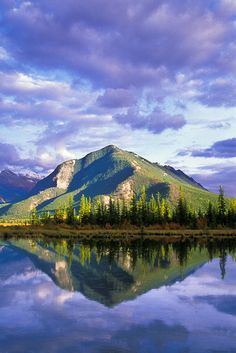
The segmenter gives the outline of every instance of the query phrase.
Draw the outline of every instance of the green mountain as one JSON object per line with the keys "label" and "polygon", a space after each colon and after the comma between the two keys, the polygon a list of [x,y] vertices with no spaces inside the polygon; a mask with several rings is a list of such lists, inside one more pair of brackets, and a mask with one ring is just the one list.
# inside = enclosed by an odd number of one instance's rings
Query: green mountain
{"label": "green mountain", "polygon": [[179,196],[180,188],[193,208],[204,207],[209,200],[216,201],[216,195],[209,192],[200,185],[186,175],[167,166],[162,166],[150,162],[134,153],[122,150],[112,145],[111,145],[97,151],[90,153],[81,159],[75,159],[67,161],[61,164],[48,176],[38,182],[26,198],[16,203],[10,204],[0,209],[2,216],[16,217],[25,216],[35,207],[40,211],[48,210],[51,211],[67,203],[69,196],[73,197],[74,206],[78,209],[80,200],[82,193],[86,196],[94,197],[101,196],[107,202],[110,194],[113,198],[123,198],[130,200],[134,192],[138,195],[144,185],[148,195],[159,193],[164,197],[168,197],[173,205]]}

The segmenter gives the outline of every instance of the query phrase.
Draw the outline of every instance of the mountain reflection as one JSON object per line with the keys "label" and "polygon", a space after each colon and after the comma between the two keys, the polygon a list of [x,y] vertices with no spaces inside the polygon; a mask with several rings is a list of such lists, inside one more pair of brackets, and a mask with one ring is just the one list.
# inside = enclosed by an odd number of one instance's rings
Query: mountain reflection
{"label": "mountain reflection", "polygon": [[[152,289],[167,285],[183,279],[207,262],[219,258],[219,271],[223,280],[227,275],[226,270],[227,256],[231,255],[235,260],[236,241],[233,239],[189,240],[170,242],[166,241],[149,241],[145,240],[127,241],[88,241],[78,242],[71,240],[22,240],[15,241],[11,240],[2,242],[2,248],[9,248],[28,258],[36,268],[48,275],[59,287],[72,292],[80,292],[88,298],[108,306],[113,306],[126,300],[132,299]],[[8,263],[12,263],[14,268],[15,254],[11,257],[8,253]],[[0,258],[4,262],[4,252]]]}

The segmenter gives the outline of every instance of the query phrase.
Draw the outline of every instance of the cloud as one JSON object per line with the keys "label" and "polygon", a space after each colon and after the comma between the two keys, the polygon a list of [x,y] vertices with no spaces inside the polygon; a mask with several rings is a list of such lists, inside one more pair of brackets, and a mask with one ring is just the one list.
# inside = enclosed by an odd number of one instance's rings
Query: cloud
{"label": "cloud", "polygon": [[221,3],[221,10],[227,14],[231,15],[232,16],[236,14],[236,4],[234,0],[222,0]]}
{"label": "cloud", "polygon": [[233,138],[229,139],[215,142],[211,147],[205,149],[195,150],[192,151],[191,154],[194,157],[200,157],[213,158],[211,157],[218,158],[232,158],[236,157],[236,138]]}
{"label": "cloud", "polygon": [[218,193],[220,185],[224,186],[225,194],[232,197],[236,197],[235,175],[236,175],[236,164],[229,165],[225,165],[219,164],[220,165],[206,166],[202,167],[200,172],[195,174],[191,175],[192,177],[203,185],[209,190],[213,192]]}
{"label": "cloud", "polygon": [[231,123],[228,121],[214,121],[216,122],[212,122],[207,125],[207,127],[214,130],[217,129],[227,129],[231,127]]}
{"label": "cloud", "polygon": [[[201,86],[200,93],[196,95],[196,100],[207,106],[214,107],[235,107],[236,93],[236,80],[232,77],[229,76],[228,78],[219,79],[215,80],[213,79],[206,83]],[[236,55],[236,49],[235,52]]]}
{"label": "cloud", "polygon": [[98,105],[107,108],[119,108],[128,107],[133,105],[135,101],[134,96],[131,92],[125,89],[107,89],[104,94],[98,97],[97,101]]}
{"label": "cloud", "polygon": [[154,134],[158,134],[162,132],[167,129],[177,130],[183,127],[186,123],[185,118],[180,114],[176,115],[172,115],[160,110],[159,108],[155,108],[153,112],[147,115],[140,114],[139,111],[134,110],[130,109],[126,114],[118,114],[114,116],[114,119],[120,124],[129,126],[133,129],[146,129]]}
{"label": "cloud", "polygon": [[25,169],[30,169],[37,172],[45,172],[54,167],[56,162],[59,157],[58,153],[52,157],[52,153],[48,158],[43,152],[36,157],[32,158],[25,158],[21,156],[18,150],[14,145],[6,143],[0,143],[0,170],[8,168],[13,168],[18,170]]}
{"label": "cloud", "polygon": [[[159,84],[159,71],[165,66],[170,73],[176,70],[183,70],[187,67],[198,68],[218,65],[219,57],[219,50],[224,44],[224,39],[232,29],[221,14],[211,10],[211,0],[199,1],[194,7],[189,1],[177,2],[172,0],[155,2],[149,1],[144,1],[139,4],[133,0],[116,0],[115,5],[106,0],[102,0],[98,4],[95,0],[81,1],[68,0],[66,5],[41,0],[37,2],[22,1],[13,5],[2,5],[3,16],[2,21],[7,30],[4,34],[7,38],[14,56],[20,61],[24,61],[42,68],[60,68],[70,70],[87,79],[96,85],[101,85],[110,88],[124,88],[133,85]],[[227,41],[225,51],[229,50]]]}
{"label": "cloud", "polygon": [[33,99],[37,98],[52,99],[65,99],[75,95],[79,96],[79,92],[74,91],[68,83],[61,81],[53,79],[48,79],[42,76],[35,74],[27,74],[19,71],[17,72],[0,72],[0,84],[1,94],[12,96],[20,95],[21,98]]}
{"label": "cloud", "polygon": [[17,163],[19,160],[19,154],[15,147],[13,145],[6,143],[0,143],[0,164],[1,168],[3,168],[9,165],[11,165]]}

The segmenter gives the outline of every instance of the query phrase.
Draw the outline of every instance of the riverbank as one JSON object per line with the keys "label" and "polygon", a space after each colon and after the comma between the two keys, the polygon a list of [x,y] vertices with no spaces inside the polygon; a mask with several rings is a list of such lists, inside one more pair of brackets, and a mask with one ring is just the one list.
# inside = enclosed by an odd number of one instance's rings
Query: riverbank
{"label": "riverbank", "polygon": [[62,225],[64,226],[0,226],[0,237],[21,238],[65,238],[88,239],[136,239],[140,238],[151,239],[159,239],[164,237],[185,238],[190,238],[215,237],[219,238],[224,237],[236,237],[236,229],[169,229],[141,228],[122,229],[92,228],[76,228]]}

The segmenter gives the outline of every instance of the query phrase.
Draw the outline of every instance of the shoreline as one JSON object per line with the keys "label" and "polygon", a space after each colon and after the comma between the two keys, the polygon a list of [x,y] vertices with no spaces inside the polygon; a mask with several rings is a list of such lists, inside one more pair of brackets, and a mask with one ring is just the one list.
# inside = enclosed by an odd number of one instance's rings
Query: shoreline
{"label": "shoreline", "polygon": [[147,228],[123,229],[112,229],[100,228],[90,229],[84,228],[62,227],[58,226],[54,227],[38,226],[4,226],[0,225],[0,238],[50,238],[59,239],[66,238],[64,239],[72,238],[80,240],[86,239],[109,240],[120,240],[148,239],[152,240],[157,239],[168,239],[175,238],[173,239],[204,238],[236,238],[236,229],[162,229]]}

